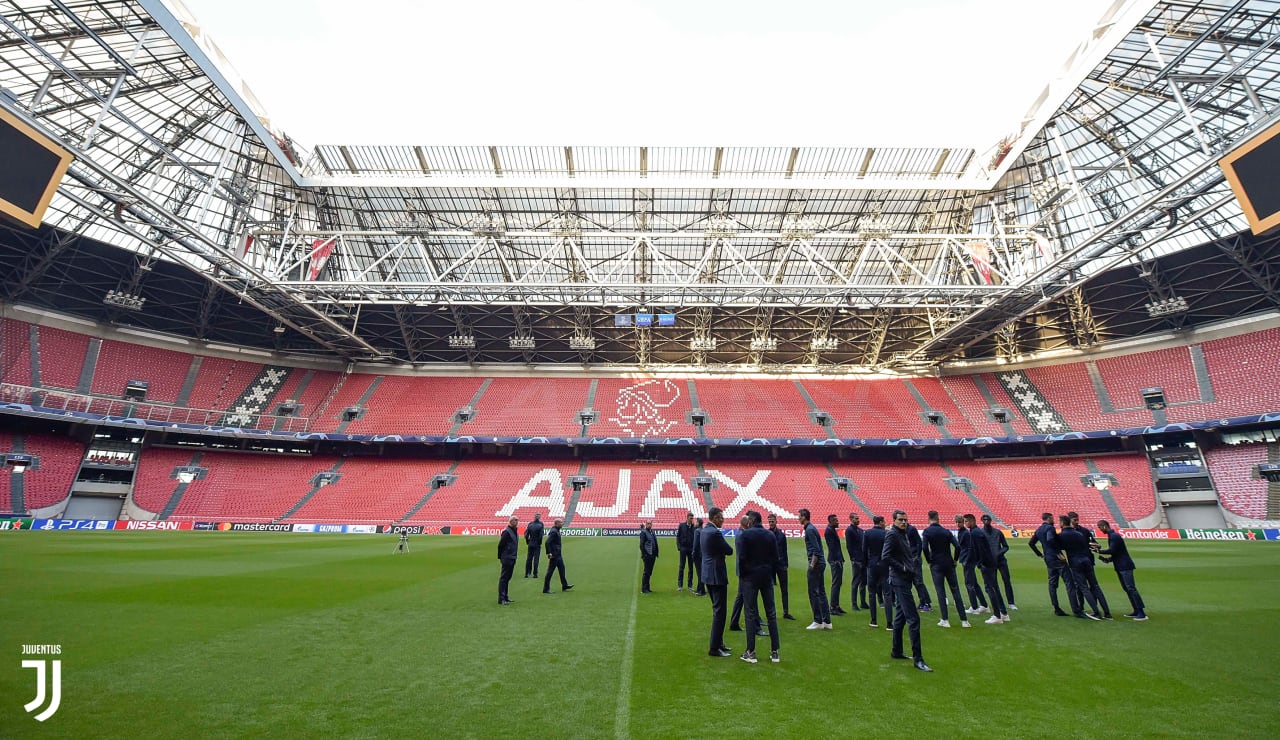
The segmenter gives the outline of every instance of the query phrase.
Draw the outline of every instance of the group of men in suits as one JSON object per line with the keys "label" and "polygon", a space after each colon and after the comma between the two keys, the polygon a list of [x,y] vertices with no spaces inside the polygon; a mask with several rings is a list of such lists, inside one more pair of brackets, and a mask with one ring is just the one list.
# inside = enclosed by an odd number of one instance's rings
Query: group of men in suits
{"label": "group of men in suits", "polygon": [[1095,557],[1113,565],[1133,610],[1124,615],[1139,622],[1148,620],[1145,604],[1136,586],[1133,572],[1136,566],[1128,552],[1123,536],[1112,528],[1107,520],[1097,521],[1098,528],[1107,538],[1107,548],[1101,546],[1092,530],[1080,523],[1078,514],[1072,511],[1058,517],[1058,528],[1054,524],[1054,516],[1048,512],[1042,514],[1042,523],[1029,542],[1029,546],[1046,564],[1050,601],[1057,616],[1068,616],[1059,603],[1058,584],[1065,584],[1072,616],[1099,621],[1112,619],[1109,605],[1097,580],[1095,569]]}
{"label": "group of men in suits", "polygon": [[[550,586],[553,575],[558,574],[562,591],[570,591],[575,586],[567,582],[563,560],[561,539],[562,519],[554,519],[551,530],[546,530],[540,519],[540,514],[535,514],[534,521],[526,528],[525,541],[529,551],[526,558],[526,578],[537,576],[540,549],[544,544],[545,530],[545,550],[548,560],[543,589],[544,594],[552,593]],[[508,526],[500,533],[498,547],[498,558],[501,567],[498,588],[498,605],[505,606],[515,602],[509,598],[509,584],[513,574],[518,556],[520,536],[518,530],[519,519],[513,516],[508,521]]]}

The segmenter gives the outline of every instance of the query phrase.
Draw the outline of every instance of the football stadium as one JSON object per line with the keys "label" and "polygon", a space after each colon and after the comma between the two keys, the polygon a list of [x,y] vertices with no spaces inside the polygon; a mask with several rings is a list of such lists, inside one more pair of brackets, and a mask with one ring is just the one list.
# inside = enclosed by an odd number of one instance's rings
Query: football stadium
{"label": "football stadium", "polygon": [[[1090,18],[1058,51],[1043,11],[1015,5],[921,2],[913,14],[801,2],[791,13],[749,5],[554,5],[593,55],[615,42],[593,19],[626,10],[657,47],[706,22],[742,44],[747,22],[834,27],[885,12],[896,44],[927,46],[953,15],[1011,15],[1017,37],[967,39],[1003,61],[964,91],[945,90],[948,60],[915,47],[877,64],[819,70],[831,49],[697,70],[710,85],[687,101],[674,81],[642,91],[624,71],[604,90],[584,67],[530,91],[522,67],[532,11],[469,9],[488,24],[501,79],[468,78],[479,57],[391,70],[360,67],[365,54],[319,38],[305,4],[237,11],[268,66],[256,73],[273,92],[293,85],[314,54],[364,75],[279,118],[193,10],[178,0],[0,0],[0,655],[0,737],[721,737],[893,732],[930,736],[1280,737],[1279,682],[1266,667],[1280,648],[1280,1],[1266,0],[1122,0],[1082,4]],[[660,120],[715,109],[778,122],[780,134],[725,127],[674,141]],[[379,128],[382,83],[427,106],[411,141]],[[630,87],[632,112],[575,145],[561,131]],[[1034,90],[1000,82],[1021,63],[1009,48],[1051,47],[1055,62]],[[496,118],[504,140],[456,144],[432,121]],[[858,111],[835,141],[802,126],[827,116],[839,90]],[[375,3],[338,30],[355,38],[409,10]],[[311,140],[340,112],[368,129],[345,144]],[[450,10],[427,8],[401,18],[441,18],[417,54],[448,45]],[[968,130],[986,95],[1015,111],[988,130]],[[925,114],[895,109],[871,77],[916,97]],[[500,106],[506,94],[550,100],[554,115]],[[934,82],[906,81],[906,58],[919,56]],[[625,118],[650,116],[653,136],[622,128]],[[538,119],[559,116],[566,127],[539,133]],[[859,116],[888,127],[855,131]]]}

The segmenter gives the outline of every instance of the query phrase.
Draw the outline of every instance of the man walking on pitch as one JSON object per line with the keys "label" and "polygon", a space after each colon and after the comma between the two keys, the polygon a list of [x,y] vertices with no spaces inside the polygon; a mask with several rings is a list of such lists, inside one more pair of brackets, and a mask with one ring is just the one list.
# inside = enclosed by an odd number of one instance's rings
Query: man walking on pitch
{"label": "man walking on pitch", "polygon": [[938,623],[939,627],[947,628],[951,626],[949,620],[947,590],[948,586],[953,599],[951,604],[955,606],[963,628],[970,627],[965,610],[965,603],[960,591],[957,578],[955,560],[958,556],[958,548],[954,535],[948,530],[940,525],[938,511],[928,511],[929,526],[921,533],[924,557],[929,564],[939,603],[942,618]]}
{"label": "man walking on pitch", "polygon": [[686,564],[688,565],[687,588],[693,590],[695,563],[693,559],[694,543],[697,533],[694,522],[694,514],[688,511],[686,520],[677,527],[676,541],[679,557],[677,584],[677,592],[685,588],[685,574]]}
{"label": "man walking on pitch", "polygon": [[756,638],[761,628],[760,616],[756,598],[762,603],[768,626],[771,645],[771,662],[780,662],[779,653],[780,641],[774,604],[773,581],[777,555],[776,538],[762,527],[759,512],[751,511],[747,514],[749,525],[741,537],[742,547],[738,550],[740,589],[746,613],[747,645],[741,660],[751,663],[757,663],[755,651]]}
{"label": "man walking on pitch", "polygon": [[551,594],[550,586],[552,577],[558,570],[562,591],[567,591],[575,587],[567,582],[562,554],[561,531],[563,520],[558,518],[554,520],[552,529],[546,535],[546,550],[548,558],[548,564],[544,582],[543,594]]}
{"label": "man walking on pitch", "polygon": [[796,619],[789,612],[788,576],[789,562],[787,539],[785,533],[777,527],[777,515],[770,513],[768,517],[768,529],[775,539],[777,551],[777,558],[775,564],[775,579],[778,591],[781,595],[781,600],[783,608],[783,619],[790,620]]}
{"label": "man walking on pitch", "polygon": [[914,567],[916,562],[907,539],[908,516],[903,510],[895,510],[894,515],[894,525],[886,534],[882,552],[882,559],[888,566],[890,584],[898,607],[892,625],[892,641],[891,658],[906,659],[903,649],[903,628],[907,629],[910,638],[913,664],[919,671],[933,672],[922,657],[920,622],[912,590],[915,579]]}
{"label": "man walking on pitch", "polygon": [[964,519],[968,532],[971,558],[974,564],[980,571],[993,616],[984,621],[988,624],[999,624],[1010,621],[1006,606],[998,588],[994,552],[983,530],[977,526],[976,517],[972,514],[965,514]]}
{"label": "man walking on pitch", "polygon": [[733,549],[725,540],[721,531],[723,523],[723,513],[719,507],[712,507],[708,513],[708,523],[700,532],[702,560],[701,567],[702,581],[710,596],[712,608],[712,622],[710,636],[709,654],[713,657],[732,657],[732,652],[724,643],[724,633],[727,613],[727,569],[725,563],[725,556],[733,554]]}
{"label": "man walking on pitch", "polygon": [[1136,586],[1133,572],[1136,566],[1127,550],[1127,544],[1119,532],[1113,530],[1109,522],[1101,519],[1098,523],[1098,529],[1108,538],[1107,547],[1100,549],[1098,553],[1102,562],[1113,565],[1119,580],[1131,603],[1132,612],[1124,615],[1137,621],[1146,621],[1148,618],[1145,611],[1145,604]]}
{"label": "man walking on pitch", "polygon": [[831,580],[831,585],[829,602],[831,615],[843,615],[847,613],[839,605],[843,579],[844,562],[843,547],[840,537],[839,522],[837,515],[830,513],[824,535],[827,548],[827,560],[830,568]]}
{"label": "man walking on pitch", "polygon": [[883,602],[886,620],[886,629],[891,629],[893,622],[893,599],[888,578],[888,566],[883,561],[882,556],[886,534],[883,517],[876,514],[873,518],[873,526],[865,533],[864,543],[867,559],[868,581],[868,590],[870,594],[870,618],[869,627],[878,629],[878,602]]}
{"label": "man walking on pitch", "polygon": [[508,586],[513,574],[516,561],[518,557],[518,549],[519,537],[517,528],[518,524],[518,518],[513,516],[509,520],[508,525],[501,533],[498,548],[498,556],[501,566],[500,577],[498,587],[498,605],[505,605],[513,603],[508,597]]}
{"label": "man walking on pitch", "polygon": [[825,561],[822,551],[822,542],[816,527],[810,522],[810,513],[808,509],[799,509],[798,516],[803,529],[808,562],[807,581],[810,602],[814,621],[805,629],[812,630],[832,630],[824,579]]}
{"label": "man walking on pitch", "polygon": [[644,565],[641,593],[647,594],[652,593],[650,582],[654,565],[659,554],[657,538],[652,529],[652,520],[647,520],[643,525],[640,531],[640,551]]}
{"label": "man walking on pitch", "polygon": [[524,537],[527,551],[524,578],[538,577],[538,569],[544,532],[544,526],[540,519],[540,513],[535,513],[533,521],[527,527]]}

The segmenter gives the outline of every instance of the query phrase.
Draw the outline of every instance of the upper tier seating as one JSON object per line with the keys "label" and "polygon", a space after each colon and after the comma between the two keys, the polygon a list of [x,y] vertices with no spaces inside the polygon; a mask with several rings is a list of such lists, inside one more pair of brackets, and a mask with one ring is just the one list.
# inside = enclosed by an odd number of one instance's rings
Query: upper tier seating
{"label": "upper tier seating", "polygon": [[[10,467],[0,471],[0,509],[8,510],[10,506],[13,476],[23,475],[24,504],[27,511],[48,507],[58,503],[68,496],[74,482],[86,449],[84,445],[72,439],[47,435],[23,435],[23,453],[38,458],[40,467],[27,469],[22,473],[14,473]],[[15,452],[15,435],[0,433],[0,454]]]}

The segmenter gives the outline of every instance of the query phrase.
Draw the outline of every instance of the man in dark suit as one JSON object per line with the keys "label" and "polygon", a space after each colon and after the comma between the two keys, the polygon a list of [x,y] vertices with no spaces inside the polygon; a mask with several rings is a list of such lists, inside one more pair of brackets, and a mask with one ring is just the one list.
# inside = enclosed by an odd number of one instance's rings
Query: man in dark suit
{"label": "man in dark suit", "polygon": [[534,519],[527,527],[524,537],[527,548],[525,578],[537,577],[542,543],[544,532],[544,526],[540,519],[540,513],[535,513]]}
{"label": "man in dark suit", "polygon": [[965,601],[961,595],[958,583],[955,561],[958,556],[958,546],[954,535],[948,530],[940,525],[938,511],[928,511],[929,526],[921,533],[924,557],[929,564],[936,591],[938,595],[942,618],[938,623],[939,627],[950,628],[947,593],[948,586],[953,599],[952,603],[955,607],[961,620],[961,626],[965,628],[970,627],[965,610]]}
{"label": "man in dark suit", "polygon": [[740,587],[746,613],[747,645],[741,660],[751,663],[757,662],[755,651],[756,638],[761,626],[757,598],[762,602],[769,629],[771,644],[770,660],[775,663],[779,662],[779,636],[774,601],[773,584],[777,555],[777,539],[762,527],[759,512],[751,511],[747,513],[748,525],[741,538],[742,546],[738,552]]}
{"label": "man in dark suit", "polygon": [[517,528],[518,524],[518,518],[513,516],[509,520],[508,525],[501,533],[498,548],[498,556],[501,566],[500,577],[498,587],[498,605],[505,605],[513,603],[508,597],[508,586],[513,574],[516,561],[518,557],[518,550],[519,536]]}
{"label": "man in dark suit", "polygon": [[[1080,522],[1078,513],[1071,511],[1068,515],[1074,528],[1086,536],[1089,546],[1089,559],[1091,567],[1094,571],[1096,583],[1096,552],[1100,549],[1100,545],[1093,530]],[[1112,618],[1107,600],[1099,584],[1095,594],[1103,614],[1103,618],[1108,620]],[[1073,579],[1077,587],[1082,591],[1088,586],[1077,579]]]}
{"label": "man in dark suit", "polygon": [[706,596],[706,591],[702,576],[702,571],[701,534],[704,527],[704,520],[700,517],[695,520],[695,530],[693,540],[692,556],[693,562],[692,568],[696,569],[697,573],[697,586],[693,593],[696,596]]}
{"label": "man in dark suit", "polygon": [[733,554],[733,549],[725,540],[721,531],[723,520],[722,510],[718,507],[712,507],[708,513],[708,524],[700,531],[702,561],[701,565],[702,581],[711,597],[712,613],[712,622],[710,635],[709,654],[714,657],[732,657],[732,652],[724,643],[724,634],[727,611],[727,596],[728,582],[725,556]]}
{"label": "man in dark suit", "polygon": [[913,525],[908,525],[907,530],[908,541],[916,561],[915,569],[916,569],[914,586],[919,597],[918,608],[919,612],[932,612],[931,597],[923,579],[922,554],[923,544],[919,530]]}
{"label": "man in dark suit", "polygon": [[966,593],[969,595],[970,608],[964,610],[966,614],[979,614],[989,611],[986,599],[979,585],[976,573],[977,563],[972,554],[971,542],[963,515],[957,514],[954,518],[957,530],[957,537],[959,548],[959,558],[962,568]]}
{"label": "man in dark suit", "polygon": [[[743,569],[744,563],[742,555],[743,549],[743,538],[745,533],[751,526],[751,519],[745,512],[740,518],[738,531],[735,537],[734,547],[739,556],[735,559],[735,574],[738,579],[738,587],[729,619],[729,631],[742,631],[741,618],[744,610]],[[759,636],[767,636],[762,627],[758,629]]]}
{"label": "man in dark suit", "polygon": [[868,573],[868,590],[870,594],[870,627],[878,628],[878,601],[883,601],[886,620],[886,628],[891,628],[893,621],[893,598],[889,589],[888,566],[881,560],[886,534],[883,517],[876,514],[873,518],[873,525],[866,533],[864,539]]}
{"label": "man in dark suit", "polygon": [[798,513],[800,522],[804,530],[805,545],[808,562],[807,581],[809,597],[813,614],[813,622],[805,629],[812,630],[832,630],[824,577],[825,561],[822,550],[822,542],[816,528],[810,520],[810,513],[808,509],[800,509]]}
{"label": "man in dark suit", "polygon": [[843,553],[843,546],[840,538],[839,521],[837,515],[830,513],[824,534],[827,550],[827,559],[830,569],[831,583],[829,603],[831,615],[843,615],[847,613],[839,605],[841,590],[843,582],[843,572],[845,560]]}
{"label": "man in dark suit", "polygon": [[983,530],[978,526],[976,517],[972,514],[964,514],[964,520],[968,535],[968,540],[972,561],[980,573],[992,613],[985,623],[995,625],[1010,621],[1006,606],[998,587],[994,552]]}
{"label": "man in dark suit", "polygon": [[1060,581],[1064,582],[1073,614],[1080,611],[1076,602],[1076,592],[1070,584],[1070,573],[1065,562],[1058,557],[1059,552],[1051,542],[1056,531],[1052,514],[1046,511],[1042,516],[1042,523],[1031,538],[1029,544],[1030,549],[1046,563],[1049,596],[1056,616],[1068,616],[1067,612],[1061,609],[1057,592]]}
{"label": "man in dark suit", "polygon": [[864,532],[860,527],[860,516],[852,511],[849,515],[849,524],[845,530],[845,543],[848,553],[851,573],[850,594],[851,610],[868,609],[866,598],[866,558],[864,548]]}
{"label": "man in dark suit", "polygon": [[915,579],[914,569],[916,561],[907,538],[908,517],[904,511],[897,509],[894,513],[894,525],[885,535],[881,558],[888,568],[888,578],[898,607],[892,625],[892,641],[891,658],[903,659],[907,657],[903,652],[903,628],[907,629],[910,639],[914,666],[922,672],[933,672],[922,657],[920,622],[912,591]]}
{"label": "man in dark suit", "polygon": [[993,519],[990,514],[984,514],[981,518],[983,530],[992,548],[996,563],[996,570],[1003,582],[1006,605],[1010,611],[1017,610],[1014,600],[1014,595],[1007,558],[1009,547],[1003,531],[994,527],[992,523]]}
{"label": "man in dark suit", "polygon": [[790,620],[796,619],[789,612],[788,574],[789,566],[788,544],[785,532],[778,528],[776,515],[771,513],[768,517],[768,529],[775,538],[777,550],[777,559],[775,565],[775,579],[783,607],[783,619]]}
{"label": "man in dark suit", "polygon": [[563,523],[562,519],[558,518],[554,520],[552,529],[546,535],[546,550],[548,558],[548,566],[544,582],[543,594],[551,594],[550,585],[553,574],[558,571],[563,592],[575,587],[567,582],[565,572],[562,555],[561,530]]}
{"label": "man in dark suit", "polygon": [[693,559],[694,543],[697,533],[694,522],[694,514],[688,511],[686,520],[677,527],[676,542],[679,555],[677,586],[677,591],[683,590],[685,586],[685,572],[686,564],[688,565],[687,586],[691,591],[693,589],[694,573],[696,567]]}
{"label": "man in dark suit", "polygon": [[1146,621],[1145,604],[1136,586],[1133,573],[1136,566],[1127,550],[1127,544],[1120,533],[1113,530],[1107,520],[1099,520],[1098,529],[1107,537],[1108,546],[1097,551],[1103,563],[1112,563],[1119,580],[1131,603],[1132,612],[1124,615],[1137,621]]}
{"label": "man in dark suit", "polygon": [[644,566],[641,593],[647,594],[652,592],[650,585],[651,576],[655,562],[658,557],[658,544],[656,536],[652,530],[652,520],[645,521],[640,531],[640,551]]}

